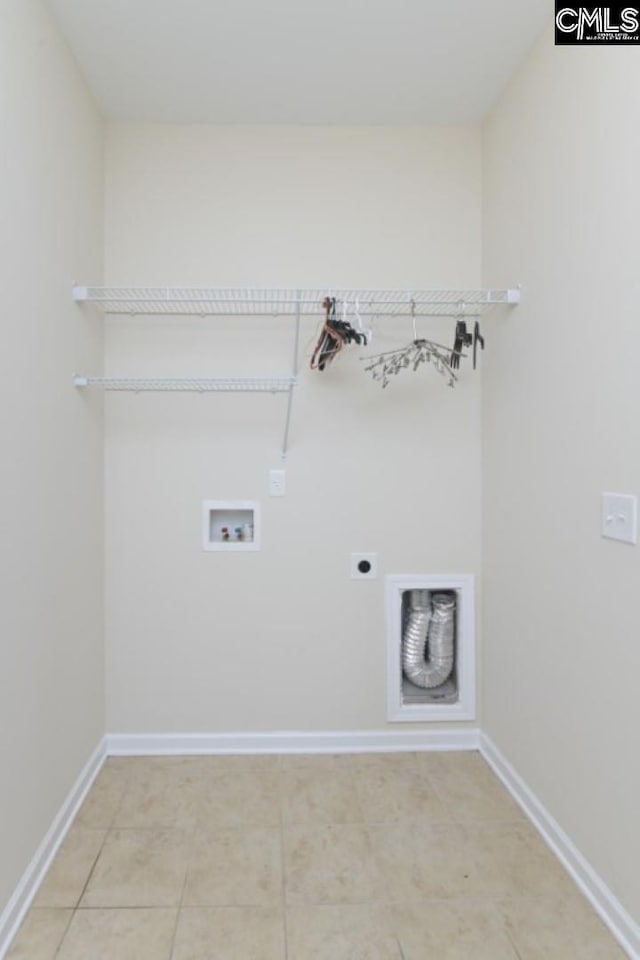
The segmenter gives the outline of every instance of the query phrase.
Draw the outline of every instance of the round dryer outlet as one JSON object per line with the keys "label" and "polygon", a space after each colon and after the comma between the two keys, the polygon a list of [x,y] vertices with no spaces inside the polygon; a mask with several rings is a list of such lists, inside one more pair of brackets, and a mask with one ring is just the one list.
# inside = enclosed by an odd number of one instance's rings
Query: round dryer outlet
{"label": "round dryer outlet", "polygon": [[372,580],[377,579],[377,554],[373,553],[351,553],[351,579]]}

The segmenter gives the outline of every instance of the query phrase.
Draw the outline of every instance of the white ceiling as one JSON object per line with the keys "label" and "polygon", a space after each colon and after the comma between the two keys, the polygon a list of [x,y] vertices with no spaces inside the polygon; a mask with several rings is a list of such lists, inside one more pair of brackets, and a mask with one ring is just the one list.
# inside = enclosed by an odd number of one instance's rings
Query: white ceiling
{"label": "white ceiling", "polygon": [[506,82],[551,17],[549,0],[47,0],[104,114],[113,119],[162,122],[359,124],[466,123],[479,121],[492,106]]}

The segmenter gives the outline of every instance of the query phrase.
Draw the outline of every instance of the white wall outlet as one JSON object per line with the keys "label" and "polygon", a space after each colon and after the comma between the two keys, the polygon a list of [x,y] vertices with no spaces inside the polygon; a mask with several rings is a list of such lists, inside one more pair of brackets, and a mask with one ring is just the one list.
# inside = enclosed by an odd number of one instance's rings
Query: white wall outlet
{"label": "white wall outlet", "polygon": [[633,544],[637,544],[637,496],[631,495],[617,494],[604,492],[602,496],[602,537],[614,539]]}
{"label": "white wall outlet", "polygon": [[273,469],[269,471],[269,495],[273,497],[284,496],[286,489],[286,475],[284,469]]}
{"label": "white wall outlet", "polygon": [[351,553],[351,579],[372,580],[377,578],[377,553]]}

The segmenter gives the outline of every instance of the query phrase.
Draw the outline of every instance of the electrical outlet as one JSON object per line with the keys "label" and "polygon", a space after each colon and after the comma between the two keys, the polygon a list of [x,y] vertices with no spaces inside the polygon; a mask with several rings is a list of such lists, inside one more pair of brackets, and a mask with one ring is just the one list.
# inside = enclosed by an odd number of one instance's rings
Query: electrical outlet
{"label": "electrical outlet", "polygon": [[269,473],[269,495],[275,497],[284,496],[286,489],[286,475],[284,469],[272,469]]}

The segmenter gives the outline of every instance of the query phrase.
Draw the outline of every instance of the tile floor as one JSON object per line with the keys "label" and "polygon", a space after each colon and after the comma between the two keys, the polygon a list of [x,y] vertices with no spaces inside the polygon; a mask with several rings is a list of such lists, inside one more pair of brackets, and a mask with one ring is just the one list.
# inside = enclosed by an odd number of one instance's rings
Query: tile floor
{"label": "tile floor", "polygon": [[333,756],[159,758],[112,758],[106,762],[64,842],[8,955],[9,960],[492,960],[623,960],[623,953],[480,756],[474,752]]}

